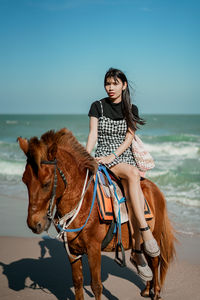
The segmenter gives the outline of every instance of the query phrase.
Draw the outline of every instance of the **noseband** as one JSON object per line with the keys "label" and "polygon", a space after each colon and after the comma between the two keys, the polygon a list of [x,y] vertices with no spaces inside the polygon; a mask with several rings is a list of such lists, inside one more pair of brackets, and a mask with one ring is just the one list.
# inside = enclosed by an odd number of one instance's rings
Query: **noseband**
{"label": "noseband", "polygon": [[41,164],[50,165],[54,165],[54,180],[53,187],[52,191],[49,205],[48,209],[47,216],[50,221],[52,221],[53,217],[53,212],[52,210],[56,194],[57,182],[57,169],[60,174],[65,186],[66,189],[67,185],[67,181],[64,174],[61,169],[57,166],[57,161],[56,159],[52,161],[41,161]]}

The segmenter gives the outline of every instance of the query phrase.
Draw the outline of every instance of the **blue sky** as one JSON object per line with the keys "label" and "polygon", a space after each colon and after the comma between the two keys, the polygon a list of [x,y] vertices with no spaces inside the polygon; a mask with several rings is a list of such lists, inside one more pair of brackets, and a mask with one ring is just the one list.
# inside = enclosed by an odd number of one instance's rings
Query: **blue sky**
{"label": "blue sky", "polygon": [[137,104],[141,113],[200,113],[200,62],[199,58],[200,48],[200,1],[195,0],[58,0],[0,0],[0,113],[87,113],[92,102],[105,96],[103,82],[104,74],[110,66],[122,69],[132,83],[134,89],[133,102]]}

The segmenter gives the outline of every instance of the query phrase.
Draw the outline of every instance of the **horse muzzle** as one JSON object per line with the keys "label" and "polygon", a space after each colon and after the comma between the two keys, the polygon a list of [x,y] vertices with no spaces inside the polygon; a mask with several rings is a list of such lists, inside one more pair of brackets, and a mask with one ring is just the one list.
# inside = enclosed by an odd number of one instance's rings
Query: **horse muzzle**
{"label": "horse muzzle", "polygon": [[39,218],[36,216],[28,217],[27,220],[27,224],[29,228],[34,232],[32,233],[39,234],[43,232],[43,231],[47,231],[49,229],[51,222],[51,221],[46,215],[41,218]]}

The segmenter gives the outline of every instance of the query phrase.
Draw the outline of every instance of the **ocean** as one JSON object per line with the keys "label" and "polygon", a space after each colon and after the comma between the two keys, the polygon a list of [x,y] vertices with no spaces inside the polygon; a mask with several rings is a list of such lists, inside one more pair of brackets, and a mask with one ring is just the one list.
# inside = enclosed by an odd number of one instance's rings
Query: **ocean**
{"label": "ocean", "polygon": [[[147,177],[158,185],[164,194],[166,198],[169,216],[175,228],[179,232],[183,232],[189,234],[200,234],[200,125],[200,115],[144,115],[142,116],[148,123],[136,132],[141,138],[152,155],[156,164],[155,168],[147,173]],[[34,236],[32,232],[27,228],[26,222],[28,202],[28,196],[26,188],[21,180],[26,162],[26,158],[15,140],[20,136],[28,138],[35,136],[39,137],[45,132],[51,129],[57,130],[66,127],[71,130],[80,143],[85,146],[89,127],[89,121],[87,115],[0,115],[0,236]]]}

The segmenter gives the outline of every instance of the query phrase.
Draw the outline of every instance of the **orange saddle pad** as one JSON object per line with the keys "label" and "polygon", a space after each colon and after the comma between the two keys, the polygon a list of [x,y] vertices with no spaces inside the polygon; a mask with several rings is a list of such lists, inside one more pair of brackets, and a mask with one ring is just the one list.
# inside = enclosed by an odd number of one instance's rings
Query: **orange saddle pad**
{"label": "orange saddle pad", "polygon": [[[97,193],[96,198],[97,196],[98,210],[100,218],[103,222],[111,222],[115,217],[114,207],[113,202],[112,196],[109,190],[109,187],[106,176],[101,172],[99,172],[98,176]],[[147,200],[145,199],[144,211],[145,217],[148,221],[149,220],[153,218],[153,214],[152,214]],[[114,183],[121,191],[121,195],[125,195],[121,187],[121,183],[118,183],[119,180],[118,180],[110,174],[109,174],[111,178]],[[127,213],[128,215],[128,210]]]}

